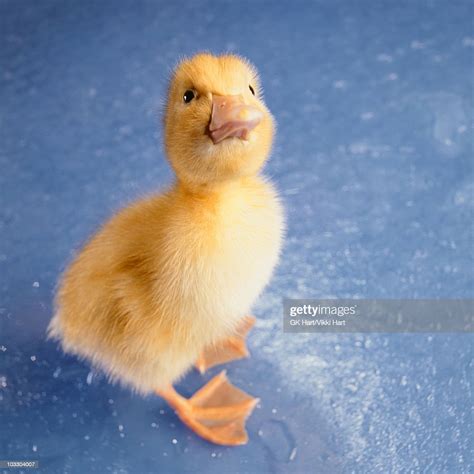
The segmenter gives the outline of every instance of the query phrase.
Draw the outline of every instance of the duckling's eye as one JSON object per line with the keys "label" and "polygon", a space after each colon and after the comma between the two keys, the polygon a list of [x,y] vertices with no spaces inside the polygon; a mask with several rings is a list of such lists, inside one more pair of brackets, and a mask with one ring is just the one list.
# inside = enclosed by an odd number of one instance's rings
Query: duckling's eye
{"label": "duckling's eye", "polygon": [[195,97],[195,93],[191,90],[188,90],[184,93],[183,98],[184,102],[187,103],[191,102],[194,98]]}
{"label": "duckling's eye", "polygon": [[255,92],[254,88],[250,85],[249,84],[249,89],[254,96],[255,96]]}

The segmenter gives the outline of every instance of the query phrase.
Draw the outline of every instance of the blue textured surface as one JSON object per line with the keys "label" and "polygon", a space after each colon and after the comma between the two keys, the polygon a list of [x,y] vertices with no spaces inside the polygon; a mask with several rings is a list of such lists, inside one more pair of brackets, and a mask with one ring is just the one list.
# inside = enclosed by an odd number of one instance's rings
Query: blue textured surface
{"label": "blue textured surface", "polygon": [[[281,297],[473,297],[472,62],[473,58],[472,1],[353,2],[349,0],[283,3],[233,2],[0,1],[0,414],[0,459],[39,459],[43,472],[61,473],[108,472],[126,473],[407,472],[472,472],[472,335],[327,335],[283,334],[281,330]],[[288,212],[288,236],[282,261],[273,280],[254,308],[260,321],[250,337],[251,359],[227,366],[233,382],[263,399],[249,422],[250,444],[241,448],[214,447],[191,434],[159,398],[140,399],[90,373],[86,365],[60,353],[55,345],[44,340],[56,280],[74,251],[115,210],[146,192],[159,189],[172,178],[161,149],[159,114],[168,72],[179,56],[203,49],[236,51],[250,58],[260,68],[267,101],[279,124],[275,149],[266,171],[280,187]],[[177,388],[187,396],[206,380],[192,372]]]}

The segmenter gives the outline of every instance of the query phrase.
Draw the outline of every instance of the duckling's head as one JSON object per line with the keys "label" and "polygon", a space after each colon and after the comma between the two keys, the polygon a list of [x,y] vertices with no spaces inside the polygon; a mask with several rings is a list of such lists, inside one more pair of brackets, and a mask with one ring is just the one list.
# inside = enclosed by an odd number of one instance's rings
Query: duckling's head
{"label": "duckling's head", "polygon": [[267,158],[271,148],[274,129],[273,118],[264,103],[256,69],[246,59],[233,55],[216,56],[209,54],[200,54],[180,62],[173,74],[170,83],[164,119],[165,127],[165,148],[171,164],[181,182],[191,185],[205,186],[255,174],[260,170]]}

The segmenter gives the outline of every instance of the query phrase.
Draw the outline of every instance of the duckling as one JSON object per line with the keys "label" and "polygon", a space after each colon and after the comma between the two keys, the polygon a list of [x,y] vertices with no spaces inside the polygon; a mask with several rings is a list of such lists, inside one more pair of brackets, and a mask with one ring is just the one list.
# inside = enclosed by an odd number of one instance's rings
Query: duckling
{"label": "duckling", "polygon": [[237,445],[247,443],[245,422],[258,400],[231,384],[223,371],[188,399],[178,394],[172,386],[194,365],[203,373],[208,367],[249,355],[244,340],[255,320],[249,314],[251,306],[270,278],[280,254],[284,224],[283,210],[275,188],[260,173],[271,149],[274,132],[274,121],[263,100],[257,71],[248,61],[235,55],[214,55],[202,53],[179,63],[171,77],[164,114],[164,143],[166,155],[176,176],[174,184],[163,193],[144,198],[118,212],[90,239],[63,274],[55,299],[55,312],[48,329],[49,337],[60,341],[63,350],[81,357],[106,373],[112,382],[116,381],[142,394],[154,392],[166,400],[185,424],[206,440],[223,445]]}

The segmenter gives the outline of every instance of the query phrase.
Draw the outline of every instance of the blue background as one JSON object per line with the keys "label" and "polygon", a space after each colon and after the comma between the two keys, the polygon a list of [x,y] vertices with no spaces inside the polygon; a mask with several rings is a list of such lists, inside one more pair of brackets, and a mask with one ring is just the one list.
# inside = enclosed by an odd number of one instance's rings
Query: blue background
{"label": "blue background", "polygon": [[[457,298],[473,296],[473,215],[472,136],[473,60],[472,1],[296,1],[292,2],[228,1],[1,1],[0,8],[0,459],[39,459],[42,473],[158,473],[472,472],[472,335],[282,334],[281,301],[283,297]],[[238,52],[253,61],[260,69],[266,100],[279,125],[274,151],[266,171],[281,191],[288,214],[288,233],[282,260],[270,285],[254,307],[259,321],[248,340],[253,358],[226,366],[235,384],[263,399],[248,423],[250,444],[236,448],[216,447],[192,435],[158,397],[143,399],[110,384],[74,358],[65,356],[44,338],[58,276],[89,235],[118,208],[148,192],[160,189],[173,178],[163,155],[160,115],[168,74],[179,57],[202,50]],[[218,370],[203,378],[193,371],[177,388],[188,396]]]}

